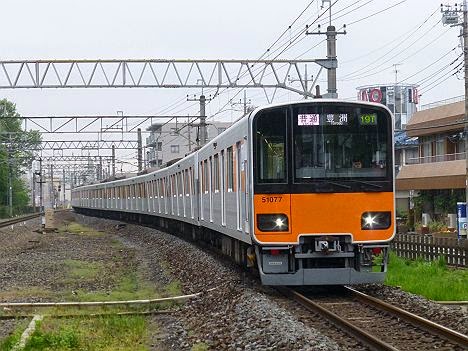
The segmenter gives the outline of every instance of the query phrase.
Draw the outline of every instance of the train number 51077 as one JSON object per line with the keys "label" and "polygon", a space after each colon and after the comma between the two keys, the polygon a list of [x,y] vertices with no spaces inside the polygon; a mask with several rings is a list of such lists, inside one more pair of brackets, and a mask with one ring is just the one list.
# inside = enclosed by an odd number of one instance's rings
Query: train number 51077
{"label": "train number 51077", "polygon": [[261,200],[263,204],[264,203],[278,203],[282,201],[282,196],[262,196]]}

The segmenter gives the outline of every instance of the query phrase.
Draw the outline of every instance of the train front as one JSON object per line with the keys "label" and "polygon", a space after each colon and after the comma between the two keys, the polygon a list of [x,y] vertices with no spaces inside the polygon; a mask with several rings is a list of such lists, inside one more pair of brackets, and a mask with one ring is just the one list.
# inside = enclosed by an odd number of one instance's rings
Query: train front
{"label": "train front", "polygon": [[256,256],[263,285],[322,285],[372,283],[383,281],[386,273],[389,242],[394,235],[394,215],[393,118],[388,109],[382,105],[324,100],[316,100],[311,102],[282,105],[261,110],[252,116],[253,178],[253,237],[255,244]]}

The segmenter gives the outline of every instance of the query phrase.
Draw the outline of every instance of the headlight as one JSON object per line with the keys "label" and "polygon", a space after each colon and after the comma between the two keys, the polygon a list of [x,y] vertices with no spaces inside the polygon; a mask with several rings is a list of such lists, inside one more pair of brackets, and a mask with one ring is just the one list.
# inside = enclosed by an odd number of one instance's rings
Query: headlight
{"label": "headlight", "polygon": [[281,232],[288,231],[289,229],[288,219],[287,215],[283,214],[257,214],[257,227],[260,231],[267,232]]}
{"label": "headlight", "polygon": [[361,217],[361,230],[371,230],[386,229],[391,226],[391,212],[364,212]]}

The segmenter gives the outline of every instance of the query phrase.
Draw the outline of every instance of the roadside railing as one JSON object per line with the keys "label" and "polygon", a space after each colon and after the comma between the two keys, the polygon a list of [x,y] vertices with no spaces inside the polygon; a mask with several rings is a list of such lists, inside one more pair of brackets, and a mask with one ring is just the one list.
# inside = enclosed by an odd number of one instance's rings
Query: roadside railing
{"label": "roadside railing", "polygon": [[460,95],[462,96],[453,97],[451,98],[438,101],[428,104],[423,105],[420,107],[420,111],[428,109],[445,105],[457,102],[464,101],[465,97],[464,95]]}
{"label": "roadside railing", "polygon": [[419,256],[428,261],[432,261],[441,257],[444,257],[448,265],[460,267],[468,267],[468,240],[464,239],[450,238],[445,238],[416,234],[397,234],[392,243],[392,249],[398,256],[409,259],[417,259]]}

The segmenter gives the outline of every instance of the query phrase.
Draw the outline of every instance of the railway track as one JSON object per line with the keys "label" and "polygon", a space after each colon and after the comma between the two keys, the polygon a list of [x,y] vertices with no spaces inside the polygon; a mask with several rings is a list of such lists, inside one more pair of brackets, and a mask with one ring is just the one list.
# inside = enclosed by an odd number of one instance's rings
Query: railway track
{"label": "railway track", "polygon": [[6,227],[10,225],[11,225],[25,221],[36,218],[40,216],[40,213],[35,213],[33,214],[27,215],[10,219],[4,220],[5,221],[0,221],[0,228],[2,227]]}
{"label": "railway track", "polygon": [[324,318],[342,331],[356,339],[371,350],[387,350],[391,351],[440,349],[445,350],[468,350],[468,336],[462,334],[435,323],[392,305],[348,287],[339,288],[332,294],[312,295],[287,288],[280,288],[281,292],[293,298],[307,309]]}

